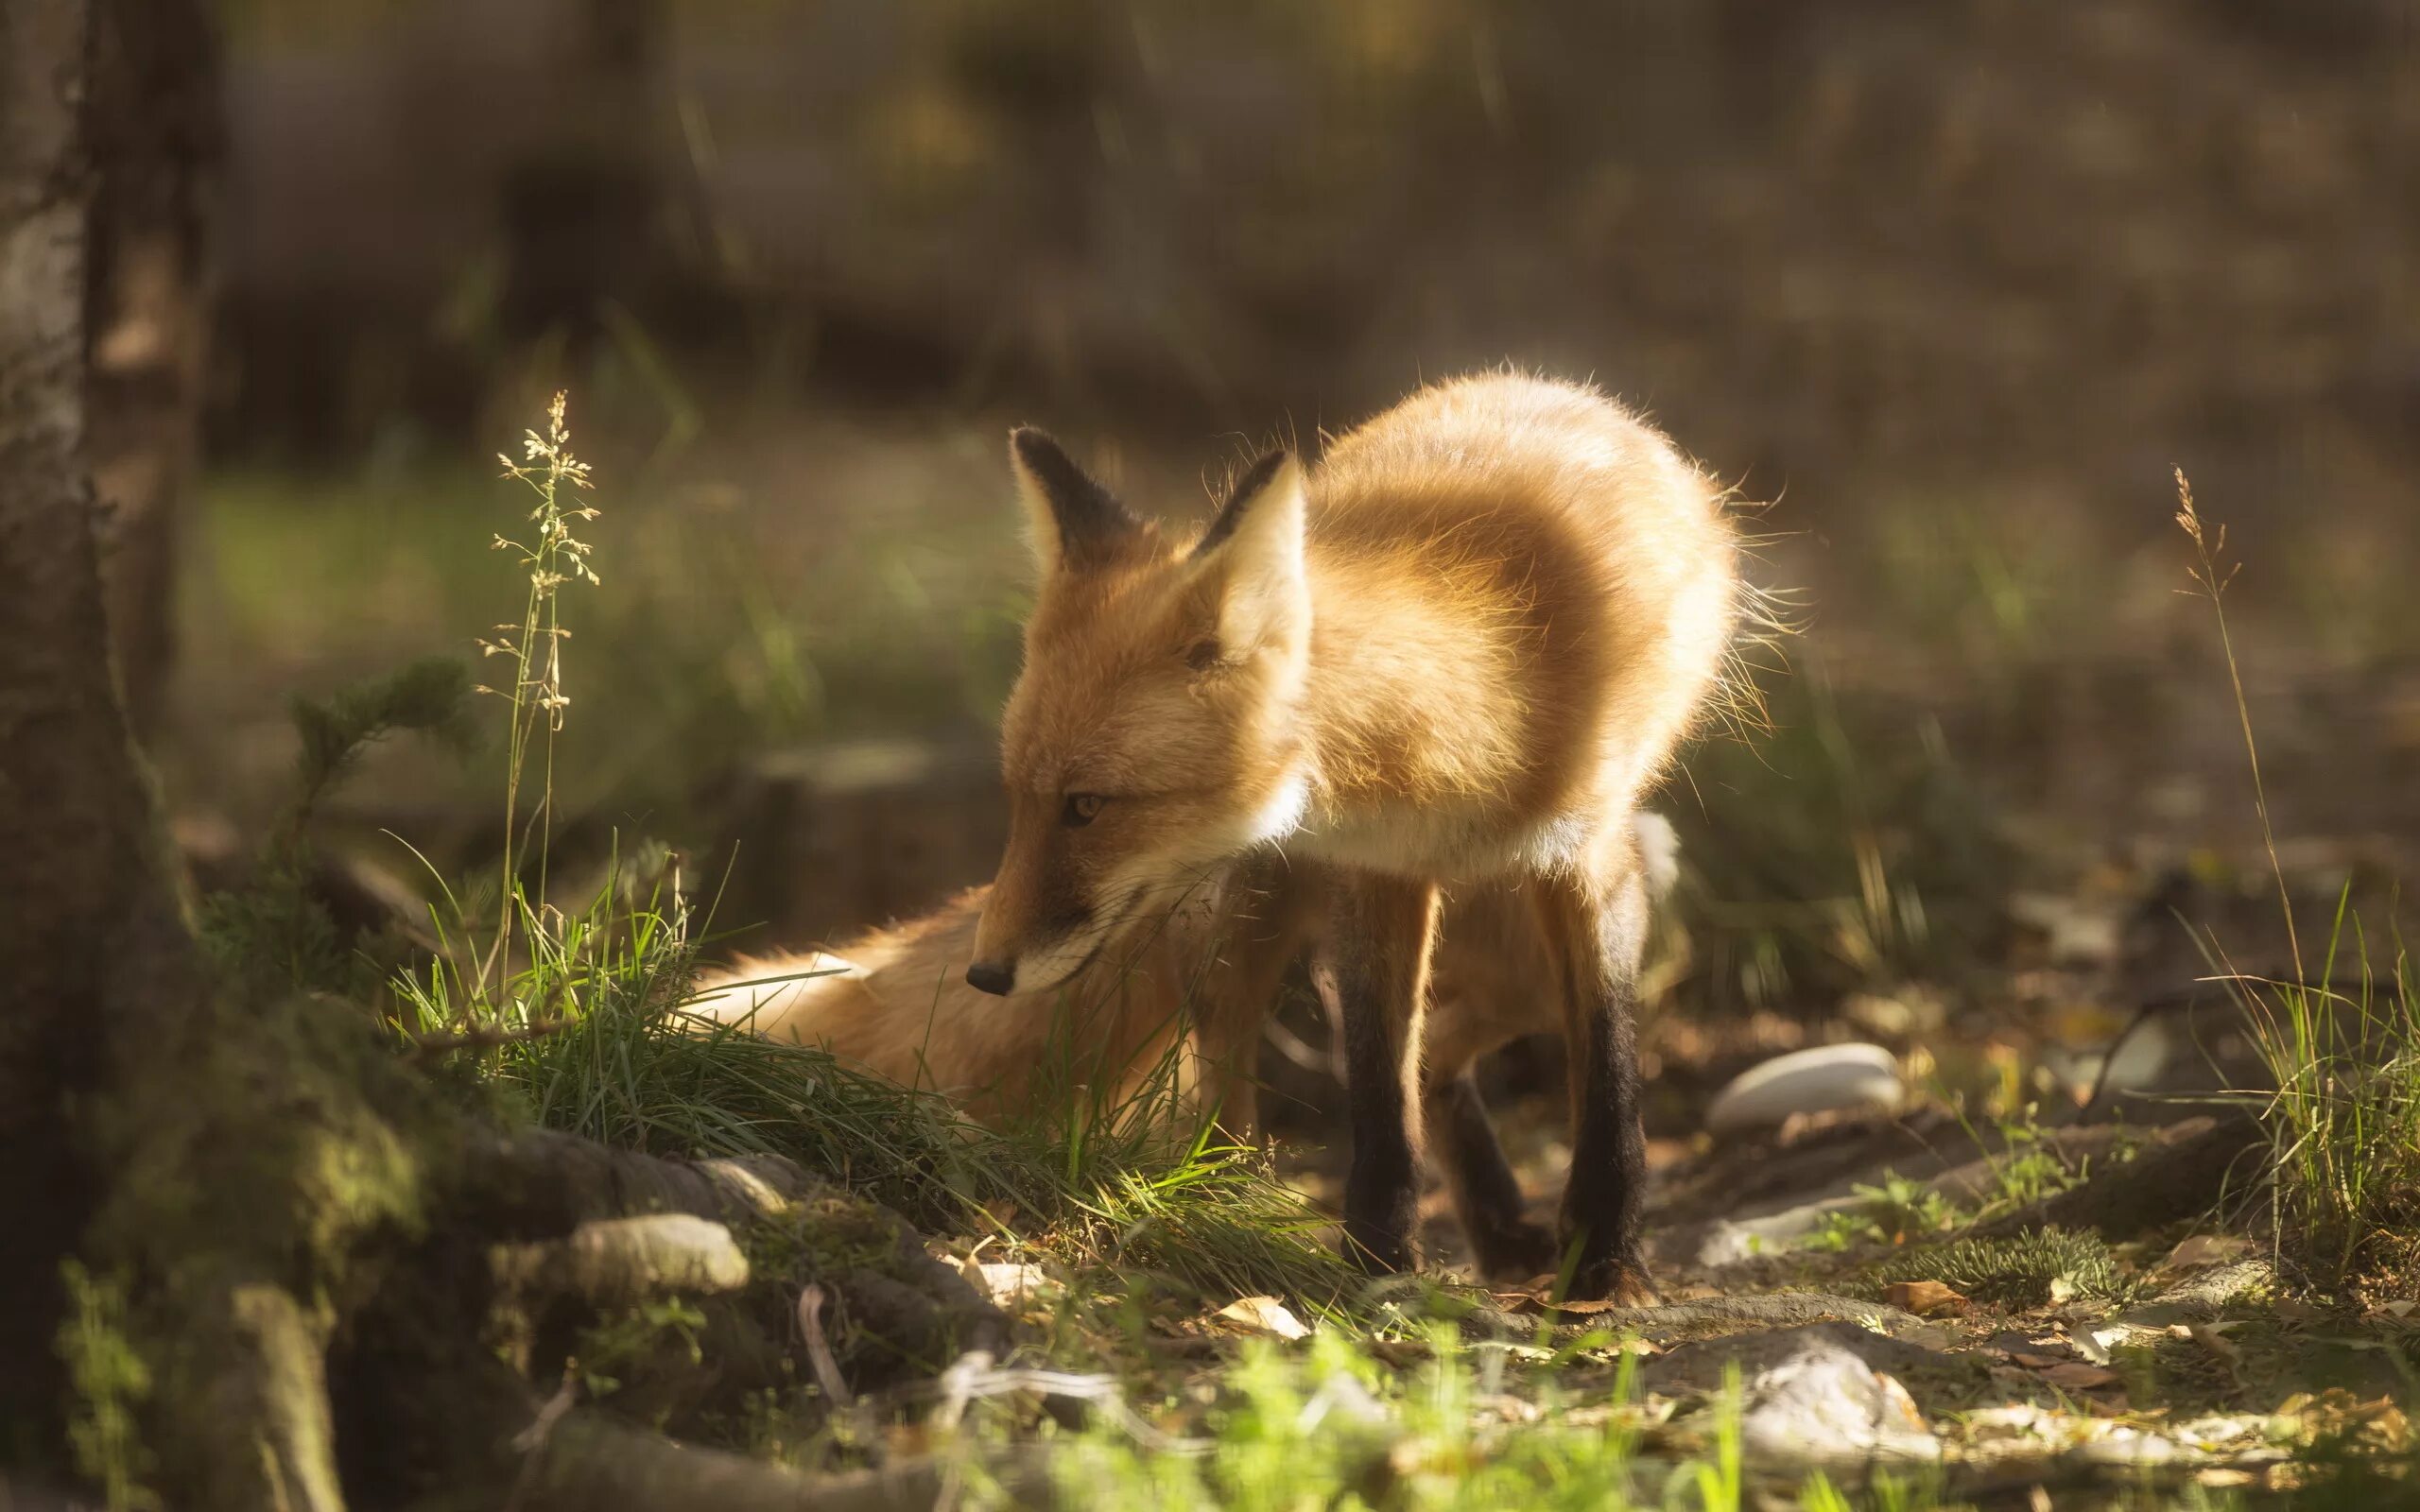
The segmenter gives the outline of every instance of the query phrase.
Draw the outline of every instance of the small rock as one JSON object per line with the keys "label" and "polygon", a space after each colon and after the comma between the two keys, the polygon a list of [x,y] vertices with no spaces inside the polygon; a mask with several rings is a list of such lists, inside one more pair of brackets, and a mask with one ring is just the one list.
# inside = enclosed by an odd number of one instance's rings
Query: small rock
{"label": "small rock", "polygon": [[1911,1398],[1894,1378],[1875,1369],[1839,1343],[1817,1334],[1793,1355],[1768,1368],[1745,1385],[1740,1444],[1747,1455],[1755,1460],[1794,1465],[1938,1460],[1942,1452]]}
{"label": "small rock", "polygon": [[1033,1299],[1047,1283],[1047,1277],[1041,1267],[1030,1263],[1008,1262],[977,1262],[970,1259],[963,1265],[962,1272],[971,1285],[995,1306],[1006,1308],[1020,1306]]}
{"label": "small rock", "polygon": [[[1935,1341],[1887,1335],[1855,1322],[1837,1320],[1754,1330],[1680,1342],[1644,1366],[1640,1380],[1648,1391],[1666,1396],[1696,1395],[1719,1391],[1727,1370],[1736,1366],[1741,1380],[1754,1382],[1789,1361],[1814,1350],[1849,1354],[1872,1370],[1910,1383],[1921,1395],[1962,1401],[1979,1391],[1989,1378],[1986,1363],[1974,1354],[1943,1352]],[[1783,1294],[1772,1297],[1736,1298],[1738,1303],[1776,1303],[1803,1294]],[[1932,1332],[1906,1315],[1893,1313],[1903,1330],[1917,1332]]]}
{"label": "small rock", "polygon": [[1893,1112],[1901,1106],[1905,1095],[1896,1062],[1888,1050],[1868,1042],[1815,1047],[1780,1056],[1743,1072],[1714,1097],[1706,1115],[1706,1126],[1717,1134],[1776,1126],[1792,1116],[1847,1110]]}

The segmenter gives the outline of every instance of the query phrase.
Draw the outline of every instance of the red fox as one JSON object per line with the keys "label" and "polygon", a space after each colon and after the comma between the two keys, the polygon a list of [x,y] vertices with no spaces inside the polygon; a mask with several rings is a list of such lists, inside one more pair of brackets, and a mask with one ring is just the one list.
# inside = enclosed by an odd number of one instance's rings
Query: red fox
{"label": "red fox", "polygon": [[1559,1234],[1579,1297],[1651,1297],[1639,1241],[1645,1167],[1633,1005],[1646,905],[1630,816],[1717,687],[1741,610],[1737,541],[1716,486],[1660,433],[1592,389],[1495,372],[1432,386],[1333,443],[1314,472],[1274,451],[1245,472],[1203,532],[1178,540],[1134,515],[1038,429],[1014,431],[1009,452],[1042,575],[1020,672],[1002,720],[1011,838],[977,926],[968,983],[1000,996],[1065,984],[1132,927],[1236,858],[1264,850],[1323,874],[1319,973],[1341,1013],[1354,1148],[1344,1200],[1348,1249],[1374,1270],[1408,1266],[1422,1133],[1423,1015],[1441,884],[1505,882],[1534,909],[1569,1055],[1575,1152]]}
{"label": "red fox", "polygon": [[[1065,988],[1027,991],[989,1005],[962,978],[986,889],[969,890],[923,919],[865,935],[832,953],[806,951],[743,959],[702,979],[688,1012],[792,1042],[816,1045],[895,1081],[942,1092],[980,1122],[997,1125],[1020,1114],[1043,1113],[1046,1090],[1037,1080],[1051,1067],[1115,1108],[1126,1107],[1176,1053],[1180,1093],[1200,1091],[1197,1022],[1229,1012],[1235,1021],[1216,1026],[1241,1052],[1255,1039],[1271,1001],[1241,1002],[1239,994],[1264,985],[1234,979],[1236,966],[1298,953],[1311,935],[1308,877],[1250,857],[1197,904],[1180,908]],[[1554,1267],[1553,1234],[1527,1218],[1518,1181],[1502,1153],[1472,1074],[1475,1061],[1519,1036],[1561,1029],[1551,1005],[1530,988],[1547,968],[1533,912],[1507,887],[1471,888],[1445,905],[1426,1025],[1427,1062],[1423,1087],[1431,1143],[1479,1269],[1492,1278],[1528,1280]],[[1671,830],[1658,816],[1639,816],[1639,833],[1658,892],[1674,869]],[[1249,1079],[1223,1089],[1230,1132],[1249,1136]]]}

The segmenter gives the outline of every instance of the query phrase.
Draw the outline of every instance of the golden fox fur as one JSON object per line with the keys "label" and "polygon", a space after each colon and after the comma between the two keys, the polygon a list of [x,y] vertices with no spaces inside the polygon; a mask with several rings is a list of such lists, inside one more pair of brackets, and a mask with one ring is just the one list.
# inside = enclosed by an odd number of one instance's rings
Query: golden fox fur
{"label": "golden fox fur", "polygon": [[[1066,1072],[1116,1105],[1156,1074],[1172,1047],[1183,1050],[1182,1091],[1197,1095],[1210,1068],[1199,1065],[1198,1022],[1213,1015],[1233,1015],[1229,1033],[1239,1041],[1257,1038],[1282,971],[1307,943],[1311,923],[1303,897],[1266,873],[1229,882],[1242,896],[1181,908],[1065,988],[1033,989],[997,999],[962,980],[987,888],[969,889],[925,917],[867,933],[831,951],[777,952],[745,957],[702,976],[684,1012],[705,1021],[742,1024],[772,1040],[824,1048],[845,1062],[947,1097],[977,1121],[995,1126],[1023,1114],[1048,1114],[1041,1076]],[[1539,941],[1527,910],[1501,889],[1480,889],[1468,904],[1456,904],[1439,949],[1428,1046],[1439,1079],[1449,1080],[1512,1038],[1560,1027],[1541,993],[1518,989],[1523,969],[1543,966]],[[1279,956],[1264,976],[1271,997],[1235,1003],[1231,971],[1254,954]],[[1237,1138],[1253,1135],[1250,1096],[1230,1092],[1225,1123]]]}
{"label": "golden fox fur", "polygon": [[[1315,473],[1273,456],[1201,538],[1173,540],[1132,517],[1031,431],[1012,452],[1044,573],[1022,675],[1004,717],[1004,761],[1013,834],[985,911],[979,953],[1028,987],[1063,980],[1124,922],[1253,845],[1381,873],[1466,880],[1588,864],[1590,845],[1620,825],[1703,706],[1729,647],[1738,594],[1732,537],[1710,482],[1645,424],[1587,389],[1492,373],[1435,386],[1335,442]],[[1080,827],[1063,823],[1070,796],[1103,801]]]}
{"label": "golden fox fur", "polygon": [[[1039,1111],[1035,1074],[1067,1040],[1081,1047],[1078,1070],[1114,1090],[1129,1091],[1154,1074],[1171,1045],[1189,1040],[1206,994],[1226,989],[1218,962],[1238,943],[1215,937],[1217,926],[1282,940],[1281,950],[1306,947],[1309,919],[1283,895],[1289,878],[1263,864],[1245,867],[1224,885],[1237,889],[1237,903],[1217,896],[1139,935],[1114,972],[1088,973],[1073,989],[1025,991],[1001,1000],[973,989],[961,978],[987,888],[969,888],[922,918],[866,932],[833,951],[770,952],[703,974],[685,1011],[706,1021],[741,1023],[770,1039],[827,1049],[843,1060],[902,1084],[936,1091],[985,1124]],[[1450,1081],[1512,1039],[1560,1028],[1536,984],[1549,969],[1532,915],[1507,888],[1481,886],[1449,902],[1440,930],[1425,1052],[1429,1081]],[[1636,824],[1652,890],[1660,896],[1677,874],[1676,842],[1669,825],[1657,815],[1641,814]],[[1273,1004],[1240,1004],[1231,1010],[1258,1022]]]}
{"label": "golden fox fur", "polygon": [[[1631,1005],[1646,905],[1630,816],[1715,690],[1741,612],[1737,544],[1716,487],[1664,437],[1611,400],[1574,385],[1500,372],[1435,384],[1333,442],[1315,471],[1274,452],[1247,472],[1205,531],[1179,539],[1136,517],[1038,430],[1013,433],[1010,455],[1043,575],[1002,735],[1011,838],[977,928],[969,983],[997,995],[1062,985],[1222,868],[1261,852],[1319,872],[1320,978],[1338,1003],[1348,1050],[1356,1153],[1345,1201],[1348,1245],[1374,1268],[1407,1266],[1422,1121],[1422,1037],[1441,886],[1502,881],[1533,908],[1571,1057],[1576,1159],[1562,1218],[1579,1296],[1644,1295],[1639,1229],[1645,1176]],[[1238,1042],[1209,1021],[1204,1053],[1234,1054]]]}
{"label": "golden fox fur", "polygon": [[[1253,1098],[1219,1066],[1204,1066],[1196,1027],[1208,1019],[1240,1050],[1257,1039],[1283,967],[1311,941],[1316,885],[1264,862],[1241,866],[1206,898],[1181,907],[1067,988],[990,997],[962,980],[986,889],[968,889],[925,917],[863,934],[834,951],[771,952],[703,975],[685,1011],[702,1021],[739,1024],[774,1040],[823,1048],[845,1061],[902,1084],[940,1092],[986,1125],[1057,1115],[1050,1097],[1096,1092],[1109,1108],[1124,1107],[1175,1058],[1177,1103],[1164,1112],[1196,1111],[1205,1079],[1220,1086],[1230,1133],[1250,1138]],[[1551,1002],[1535,986],[1550,969],[1533,914],[1506,887],[1482,885],[1447,906],[1433,974],[1423,1094],[1434,1108],[1461,1094],[1475,1062],[1515,1038],[1560,1028]],[[1437,1150],[1486,1269],[1525,1280],[1549,1261],[1540,1231],[1526,1250],[1508,1250],[1509,1237],[1488,1235],[1469,1216],[1472,1164],[1492,1159],[1492,1139],[1466,1128],[1478,1147]],[[1638,830],[1654,891],[1668,886],[1676,868],[1672,832],[1658,816],[1640,815]],[[1266,989],[1269,998],[1237,1002],[1237,994]]]}

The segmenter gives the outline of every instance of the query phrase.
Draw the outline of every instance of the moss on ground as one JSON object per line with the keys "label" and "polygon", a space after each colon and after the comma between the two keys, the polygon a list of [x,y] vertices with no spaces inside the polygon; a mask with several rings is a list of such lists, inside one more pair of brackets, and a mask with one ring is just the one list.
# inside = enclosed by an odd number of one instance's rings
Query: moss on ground
{"label": "moss on ground", "polygon": [[2096,1234],[2048,1227],[2026,1234],[1997,1239],[1964,1239],[1911,1250],[1866,1272],[1864,1281],[1876,1292],[1896,1281],[1938,1280],[1973,1299],[2009,1308],[2031,1308],[2069,1298],[2121,1299],[2130,1289],[2106,1243]]}

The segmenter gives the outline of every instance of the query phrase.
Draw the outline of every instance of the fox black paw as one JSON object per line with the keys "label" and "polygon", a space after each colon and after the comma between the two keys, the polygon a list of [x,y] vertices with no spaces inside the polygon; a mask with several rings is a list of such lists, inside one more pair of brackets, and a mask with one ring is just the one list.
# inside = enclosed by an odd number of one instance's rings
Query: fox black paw
{"label": "fox black paw", "polygon": [[1363,1228],[1348,1224],[1342,1248],[1343,1256],[1368,1275],[1384,1275],[1407,1272],[1415,1268],[1416,1261],[1408,1235],[1403,1232]]}
{"label": "fox black paw", "polygon": [[1549,1275],[1557,1271],[1561,1253],[1553,1233],[1547,1227],[1521,1218],[1470,1231],[1469,1240],[1480,1273],[1489,1280],[1525,1281],[1541,1275]]}
{"label": "fox black paw", "polygon": [[1566,1296],[1570,1300],[1605,1301],[1620,1307],[1642,1307],[1656,1305],[1662,1300],[1642,1261],[1634,1257],[1627,1259],[1609,1257],[1591,1263],[1583,1263],[1574,1276]]}

